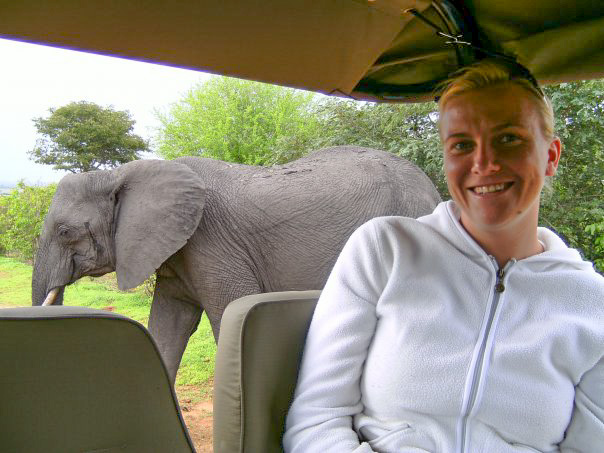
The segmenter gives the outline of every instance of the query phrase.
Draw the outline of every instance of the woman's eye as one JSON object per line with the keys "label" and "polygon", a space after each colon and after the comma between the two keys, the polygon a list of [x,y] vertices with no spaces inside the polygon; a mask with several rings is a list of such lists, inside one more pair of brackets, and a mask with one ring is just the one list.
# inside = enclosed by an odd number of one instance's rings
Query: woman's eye
{"label": "woman's eye", "polygon": [[457,142],[452,144],[451,149],[454,152],[459,153],[467,151],[472,149],[473,145],[473,143],[469,141],[463,141],[461,142]]}
{"label": "woman's eye", "polygon": [[500,142],[504,144],[515,144],[520,142],[520,137],[514,134],[505,134],[500,137]]}

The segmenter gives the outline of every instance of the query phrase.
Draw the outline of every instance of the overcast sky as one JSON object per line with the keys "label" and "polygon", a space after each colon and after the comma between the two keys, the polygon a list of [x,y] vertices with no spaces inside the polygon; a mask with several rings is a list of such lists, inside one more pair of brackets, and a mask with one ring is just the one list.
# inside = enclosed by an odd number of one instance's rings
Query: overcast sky
{"label": "overcast sky", "polygon": [[53,171],[51,166],[39,165],[28,159],[26,152],[34,147],[37,135],[32,118],[49,115],[48,108],[59,107],[71,102],[84,100],[121,110],[129,110],[136,123],[134,132],[145,138],[151,138],[158,123],[153,113],[154,108],[165,110],[197,83],[209,76],[204,73],[42,46],[0,39],[0,59],[2,66],[0,73],[0,187],[24,178],[28,184],[47,183],[59,180],[64,173]]}

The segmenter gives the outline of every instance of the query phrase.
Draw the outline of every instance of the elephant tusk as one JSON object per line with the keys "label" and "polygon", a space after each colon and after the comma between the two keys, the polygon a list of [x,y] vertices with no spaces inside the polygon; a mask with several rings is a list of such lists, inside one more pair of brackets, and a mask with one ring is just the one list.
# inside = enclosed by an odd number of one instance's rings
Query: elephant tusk
{"label": "elephant tusk", "polygon": [[41,306],[47,306],[51,305],[55,302],[56,298],[60,291],[60,287],[55,287],[49,292]]}

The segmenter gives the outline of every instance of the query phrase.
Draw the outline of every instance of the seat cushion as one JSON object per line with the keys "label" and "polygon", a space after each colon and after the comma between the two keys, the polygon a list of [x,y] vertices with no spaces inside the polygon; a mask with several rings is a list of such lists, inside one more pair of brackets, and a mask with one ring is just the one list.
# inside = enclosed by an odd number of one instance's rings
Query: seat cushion
{"label": "seat cushion", "polygon": [[300,291],[259,294],[245,297],[229,303],[223,315],[216,359],[214,398],[214,453],[255,452],[273,452],[282,451],[281,442],[285,419],[295,388],[299,364],[307,332],[320,291]]}
{"label": "seat cushion", "polygon": [[190,452],[194,449],[181,416],[176,397],[156,346],[148,332],[141,324],[123,316],[108,312],[80,307],[51,306],[0,309],[0,451],[29,452]]}

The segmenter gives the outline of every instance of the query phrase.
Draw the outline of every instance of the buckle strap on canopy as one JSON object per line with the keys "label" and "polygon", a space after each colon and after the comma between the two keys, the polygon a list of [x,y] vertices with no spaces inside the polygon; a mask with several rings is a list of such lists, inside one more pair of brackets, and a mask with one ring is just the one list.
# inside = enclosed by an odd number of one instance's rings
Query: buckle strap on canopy
{"label": "buckle strap on canopy", "polygon": [[[516,57],[494,50],[491,44],[488,49],[485,45],[478,45],[473,43],[471,38],[465,37],[461,26],[460,28],[461,33],[453,33],[448,30],[445,31],[414,8],[409,8],[403,12],[411,14],[432,28],[436,30],[436,35],[448,39],[443,43],[455,46],[457,55],[458,63],[461,68],[487,57],[492,57],[504,60],[511,71],[510,75],[510,79],[520,77],[528,80],[544,98],[544,94],[536,79],[528,69],[517,61]],[[436,10],[446,24],[444,14],[448,13],[450,19],[451,12],[456,11],[454,6],[445,0],[443,0],[443,5],[447,8],[436,8],[436,3],[432,3]],[[460,47],[473,50],[470,55],[465,54],[463,57],[459,51]],[[452,20],[456,25],[460,25],[458,21]]]}

